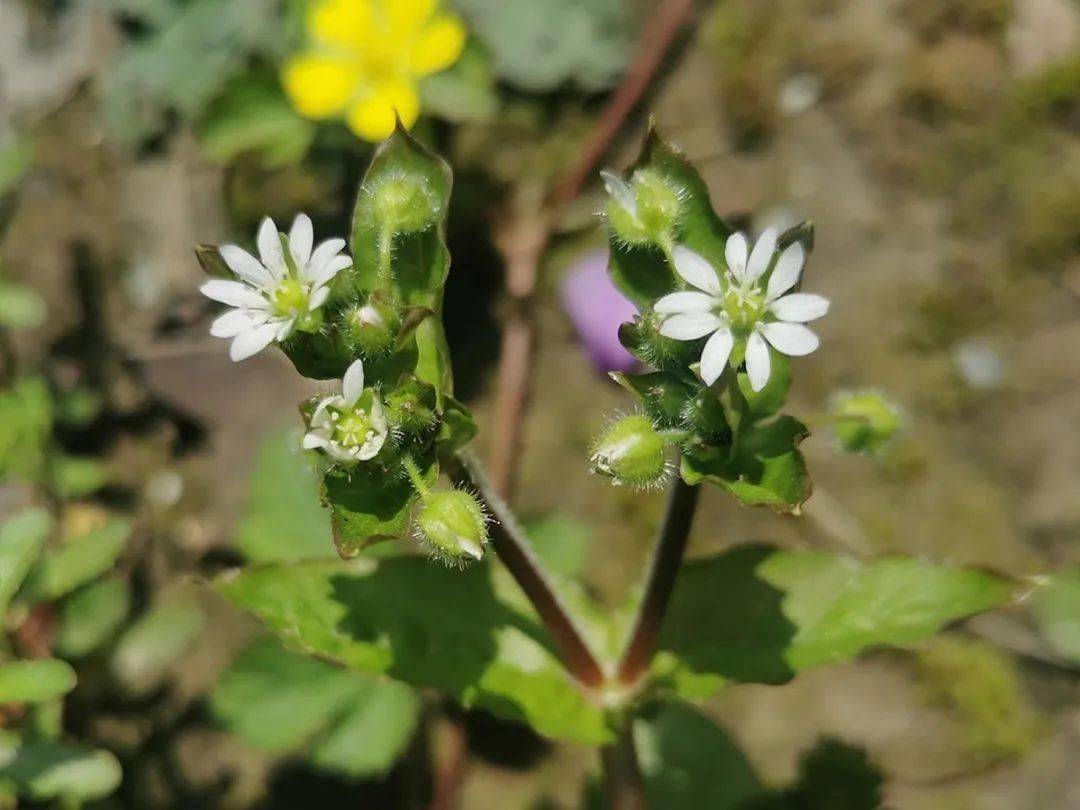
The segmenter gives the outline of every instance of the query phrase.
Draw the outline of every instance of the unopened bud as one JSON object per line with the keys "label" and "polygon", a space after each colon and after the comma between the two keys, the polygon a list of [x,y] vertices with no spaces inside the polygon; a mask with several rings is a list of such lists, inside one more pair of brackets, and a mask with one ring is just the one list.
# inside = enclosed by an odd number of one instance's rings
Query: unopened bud
{"label": "unopened bud", "polygon": [[411,233],[425,230],[440,218],[442,213],[442,204],[426,179],[420,176],[403,172],[393,174],[379,179],[371,190],[373,210],[377,219],[389,233]]}
{"label": "unopened bud", "polygon": [[668,465],[666,455],[666,442],[648,418],[641,414],[633,414],[617,420],[601,434],[594,444],[590,458],[594,472],[610,478],[615,485],[626,485],[638,488],[645,488],[662,484],[668,476]]}
{"label": "unopened bud", "polygon": [[847,452],[873,454],[883,449],[901,430],[903,421],[900,410],[880,392],[869,390],[836,393],[832,400],[833,432],[841,448]]}
{"label": "unopened bud", "polygon": [[401,318],[397,308],[390,303],[374,299],[346,310],[342,323],[342,332],[349,347],[353,352],[367,358],[376,358],[386,355],[393,349],[401,323]]}
{"label": "unopened bud", "polygon": [[438,418],[435,412],[436,400],[435,392],[432,387],[414,379],[401,384],[393,391],[387,395],[385,402],[387,418],[393,432],[405,436],[422,436],[427,434],[437,425]]}
{"label": "unopened bud", "polygon": [[483,508],[472,494],[462,490],[428,493],[416,522],[417,537],[429,550],[433,556],[447,564],[460,566],[482,557],[484,544],[487,540],[487,517]]}
{"label": "unopened bud", "polygon": [[638,169],[629,183],[613,172],[605,171],[601,173],[607,190],[611,196],[604,209],[610,225],[617,236],[629,245],[672,245],[679,228],[683,205],[680,190],[669,179],[652,169]]}

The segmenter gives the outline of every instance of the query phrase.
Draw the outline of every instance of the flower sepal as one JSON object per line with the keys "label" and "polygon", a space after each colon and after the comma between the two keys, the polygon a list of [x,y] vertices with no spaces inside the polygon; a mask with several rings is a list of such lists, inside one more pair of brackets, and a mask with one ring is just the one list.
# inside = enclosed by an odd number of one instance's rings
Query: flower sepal
{"label": "flower sepal", "polygon": [[662,486],[669,479],[669,467],[667,459],[668,438],[660,433],[647,416],[639,413],[619,418],[606,428],[592,445],[590,460],[594,472],[610,479],[615,486],[627,486],[637,489],[646,489]]}

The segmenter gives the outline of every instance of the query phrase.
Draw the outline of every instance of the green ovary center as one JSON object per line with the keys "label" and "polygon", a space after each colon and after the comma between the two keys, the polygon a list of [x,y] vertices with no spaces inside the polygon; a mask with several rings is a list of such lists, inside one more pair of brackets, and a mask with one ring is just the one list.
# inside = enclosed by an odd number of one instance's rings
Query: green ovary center
{"label": "green ovary center", "polygon": [[753,329],[754,325],[761,321],[765,314],[767,307],[765,296],[754,289],[744,289],[732,286],[724,295],[720,313],[726,316],[735,332],[739,334],[747,334]]}
{"label": "green ovary center", "polygon": [[342,447],[353,447],[360,446],[375,436],[376,431],[366,410],[359,409],[346,412],[341,412],[335,426],[334,441]]}
{"label": "green ovary center", "polygon": [[294,278],[287,278],[278,284],[273,293],[271,299],[273,308],[276,314],[283,316],[292,317],[298,316],[307,310],[309,294],[306,286]]}

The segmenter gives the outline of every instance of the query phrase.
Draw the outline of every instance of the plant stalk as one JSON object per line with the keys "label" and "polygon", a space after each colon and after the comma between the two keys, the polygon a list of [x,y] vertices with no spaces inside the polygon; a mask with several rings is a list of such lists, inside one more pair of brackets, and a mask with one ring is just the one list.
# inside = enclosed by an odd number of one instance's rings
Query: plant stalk
{"label": "plant stalk", "polygon": [[601,761],[604,787],[610,810],[647,810],[647,801],[643,777],[640,769],[634,744],[631,724],[627,723],[620,731],[614,743],[601,749]]}
{"label": "plant stalk", "polygon": [[570,611],[559,597],[508,506],[494,491],[475,460],[464,454],[458,454],[448,468],[447,472],[457,485],[466,485],[475,490],[494,519],[490,527],[491,543],[500,558],[529,599],[558,648],[568,671],[585,686],[599,688],[607,680],[602,666],[587,644]]}
{"label": "plant stalk", "polygon": [[698,501],[699,488],[685,483],[679,475],[672,485],[667,509],[650,566],[644,594],[617,672],[617,680],[624,685],[636,683],[647,671],[658,644],[659,635],[684,554]]}

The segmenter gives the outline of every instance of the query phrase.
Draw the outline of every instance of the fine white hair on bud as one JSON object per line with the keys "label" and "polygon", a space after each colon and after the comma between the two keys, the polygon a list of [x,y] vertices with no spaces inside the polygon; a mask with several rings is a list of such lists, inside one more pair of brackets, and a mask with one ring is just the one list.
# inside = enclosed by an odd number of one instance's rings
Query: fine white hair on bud
{"label": "fine white hair on bud", "polygon": [[648,417],[639,412],[616,418],[606,427],[592,445],[590,456],[593,471],[598,474],[610,478],[614,485],[642,489],[661,487],[669,481],[671,468],[667,458],[667,443]]}
{"label": "fine white hair on bud", "polygon": [[431,492],[423,496],[422,505],[414,525],[414,535],[433,558],[449,566],[461,568],[482,558],[485,544],[489,541],[487,527],[489,516],[476,495],[463,488],[440,492]]}
{"label": "fine white hair on bud", "polygon": [[403,171],[393,171],[382,176],[365,189],[373,214],[383,229],[391,233],[413,233],[423,231],[435,224],[443,215],[443,202],[424,176]]}
{"label": "fine white hair on bud", "polygon": [[686,195],[685,190],[668,176],[650,168],[640,168],[633,172],[629,180],[610,170],[602,170],[600,174],[609,197],[604,213],[614,235],[620,242],[629,247],[657,245],[665,248],[671,246],[680,230]]}

